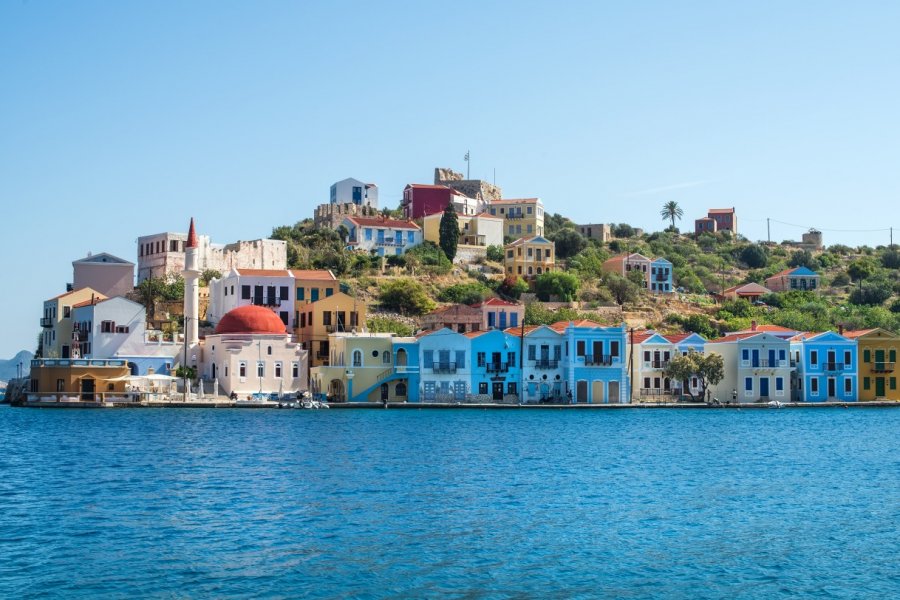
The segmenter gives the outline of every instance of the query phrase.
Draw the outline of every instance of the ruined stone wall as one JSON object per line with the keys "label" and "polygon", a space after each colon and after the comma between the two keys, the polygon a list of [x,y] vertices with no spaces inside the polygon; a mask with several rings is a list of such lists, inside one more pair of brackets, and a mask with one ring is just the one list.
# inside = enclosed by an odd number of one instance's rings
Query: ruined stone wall
{"label": "ruined stone wall", "polygon": [[434,185],[444,185],[472,198],[482,199],[488,202],[501,199],[502,193],[501,188],[482,180],[465,180],[463,174],[445,168],[435,168]]}
{"label": "ruined stone wall", "polygon": [[370,207],[357,205],[352,203],[345,203],[341,204],[324,204],[320,205],[315,208],[313,220],[316,227],[326,227],[332,229],[337,229],[340,225],[345,217],[350,216],[373,216],[378,214],[377,210]]}

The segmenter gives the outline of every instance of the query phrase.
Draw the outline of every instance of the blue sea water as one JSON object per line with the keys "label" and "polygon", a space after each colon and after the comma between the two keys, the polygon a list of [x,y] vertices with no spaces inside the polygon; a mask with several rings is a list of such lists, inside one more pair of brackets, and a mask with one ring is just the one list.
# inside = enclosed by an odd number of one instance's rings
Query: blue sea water
{"label": "blue sea water", "polygon": [[0,598],[223,597],[680,598],[900,598],[900,410],[854,409],[786,410],[611,410],[607,411],[375,410],[285,411],[223,410],[44,410],[0,407]]}

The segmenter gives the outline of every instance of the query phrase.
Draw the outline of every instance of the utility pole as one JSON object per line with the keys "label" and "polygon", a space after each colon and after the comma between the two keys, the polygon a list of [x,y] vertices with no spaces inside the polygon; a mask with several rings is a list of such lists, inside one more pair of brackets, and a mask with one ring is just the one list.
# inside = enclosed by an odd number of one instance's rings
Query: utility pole
{"label": "utility pole", "polygon": [[890,249],[893,249],[893,229],[894,228],[890,227]]}

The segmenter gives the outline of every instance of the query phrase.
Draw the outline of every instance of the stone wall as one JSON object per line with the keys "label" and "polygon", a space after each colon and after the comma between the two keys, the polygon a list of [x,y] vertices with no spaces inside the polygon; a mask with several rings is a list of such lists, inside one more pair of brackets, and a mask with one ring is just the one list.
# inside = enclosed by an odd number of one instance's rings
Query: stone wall
{"label": "stone wall", "polygon": [[337,229],[340,225],[345,217],[350,216],[373,216],[379,213],[376,209],[351,203],[345,203],[343,204],[321,204],[315,208],[313,219],[316,227],[325,227],[333,229]]}
{"label": "stone wall", "polygon": [[486,247],[482,246],[464,245],[461,244],[457,246],[457,252],[453,262],[456,264],[471,264],[475,262],[479,259],[486,260]]}
{"label": "stone wall", "polygon": [[434,185],[444,185],[453,189],[469,197],[483,200],[489,202],[501,199],[502,193],[501,188],[482,180],[466,180],[462,174],[446,168],[435,168]]}

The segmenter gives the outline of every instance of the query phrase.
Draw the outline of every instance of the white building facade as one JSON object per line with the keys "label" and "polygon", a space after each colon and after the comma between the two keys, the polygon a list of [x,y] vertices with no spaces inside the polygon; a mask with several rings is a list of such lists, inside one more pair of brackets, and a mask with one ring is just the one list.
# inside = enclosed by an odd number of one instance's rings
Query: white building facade
{"label": "white building facade", "polygon": [[347,178],[331,185],[330,190],[330,204],[352,204],[372,208],[377,210],[378,206],[378,189],[377,185],[370,183],[366,183],[353,178]]}

